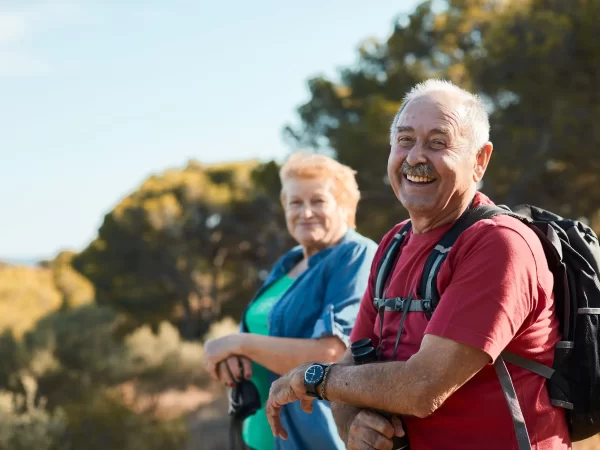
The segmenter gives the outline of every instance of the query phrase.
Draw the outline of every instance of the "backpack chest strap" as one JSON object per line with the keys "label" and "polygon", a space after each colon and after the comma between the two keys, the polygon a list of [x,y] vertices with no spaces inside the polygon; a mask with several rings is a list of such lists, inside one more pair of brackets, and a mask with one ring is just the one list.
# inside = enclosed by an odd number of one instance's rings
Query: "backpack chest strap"
{"label": "backpack chest strap", "polygon": [[405,303],[410,301],[408,312],[424,312],[431,311],[431,300],[426,299],[422,300],[409,300],[408,298],[398,297],[393,298],[375,298],[373,303],[378,312],[383,305],[384,307],[384,311],[388,312],[390,311],[403,312],[404,310]]}

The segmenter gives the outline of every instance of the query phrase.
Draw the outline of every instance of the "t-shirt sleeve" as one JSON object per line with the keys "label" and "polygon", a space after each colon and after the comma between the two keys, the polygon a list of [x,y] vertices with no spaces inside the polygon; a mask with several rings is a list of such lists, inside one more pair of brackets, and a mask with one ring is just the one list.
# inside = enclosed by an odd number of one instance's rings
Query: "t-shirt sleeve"
{"label": "t-shirt sleeve", "polygon": [[377,315],[377,313],[373,305],[374,293],[374,281],[376,277],[377,266],[391,240],[398,230],[406,222],[404,222],[390,231],[384,236],[379,245],[371,266],[370,272],[367,285],[361,300],[357,318],[353,329],[350,335],[350,342],[354,342],[361,339],[370,338],[374,344],[378,344],[378,338],[374,331],[374,327]]}
{"label": "t-shirt sleeve", "polygon": [[374,325],[376,318],[376,312],[373,306],[373,283],[374,277],[373,270],[369,276],[368,283],[360,304],[355,324],[350,335],[350,342],[354,342],[360,339],[369,338],[374,342],[375,342],[376,337],[374,333]]}
{"label": "t-shirt sleeve", "polygon": [[450,252],[447,263],[452,271],[450,283],[442,293],[439,303],[425,333],[446,338],[481,349],[494,361],[519,331],[534,309],[537,298],[537,272],[536,263],[531,249],[526,241],[517,231],[503,226],[491,224],[480,227],[459,246],[453,261]]}
{"label": "t-shirt sleeve", "polygon": [[349,245],[336,259],[334,269],[327,273],[327,284],[325,295],[324,308],[313,329],[312,338],[318,338],[328,336],[336,336],[348,346],[349,337],[357,316],[360,300],[366,288],[371,264],[376,248],[375,243],[369,245]]}

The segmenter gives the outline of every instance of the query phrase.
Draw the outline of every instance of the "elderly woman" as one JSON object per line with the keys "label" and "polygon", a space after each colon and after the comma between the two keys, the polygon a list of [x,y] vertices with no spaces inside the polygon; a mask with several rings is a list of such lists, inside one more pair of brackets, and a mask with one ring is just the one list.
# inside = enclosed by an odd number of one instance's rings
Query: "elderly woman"
{"label": "elderly woman", "polygon": [[[299,244],[280,258],[242,317],[241,333],[208,341],[204,346],[207,370],[229,387],[243,375],[256,385],[264,408],[271,383],[279,376],[303,363],[315,361],[333,362],[343,355],[354,323],[360,300],[367,285],[371,263],[377,244],[355,232],[355,214],[360,195],[353,170],[326,156],[314,154],[294,153],[280,170],[282,186],[281,197],[289,233]],[[282,419],[290,432],[287,440],[274,439],[263,408],[244,421],[243,436],[246,445],[255,450],[284,449],[344,449],[327,402],[315,400],[312,414],[304,413],[296,402],[285,406]]]}

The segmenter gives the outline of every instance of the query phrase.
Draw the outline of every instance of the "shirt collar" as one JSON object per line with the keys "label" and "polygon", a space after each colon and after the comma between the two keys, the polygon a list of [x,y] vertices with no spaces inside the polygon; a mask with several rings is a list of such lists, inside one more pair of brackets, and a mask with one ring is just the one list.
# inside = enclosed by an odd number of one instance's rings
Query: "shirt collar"
{"label": "shirt collar", "polygon": [[[309,268],[315,265],[329,254],[335,248],[344,243],[353,240],[357,233],[353,228],[349,228],[340,241],[336,245],[328,247],[311,256],[308,261],[308,266]],[[281,263],[281,266],[285,274],[288,272],[303,259],[303,252],[302,247],[299,245],[289,251],[284,257]]]}

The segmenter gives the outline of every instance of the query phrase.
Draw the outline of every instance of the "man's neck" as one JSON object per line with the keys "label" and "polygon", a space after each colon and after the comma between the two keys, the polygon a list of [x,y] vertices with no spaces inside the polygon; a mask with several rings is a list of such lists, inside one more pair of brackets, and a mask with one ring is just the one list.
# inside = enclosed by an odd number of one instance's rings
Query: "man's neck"
{"label": "man's neck", "polygon": [[423,234],[453,222],[457,220],[469,206],[474,194],[472,195],[465,196],[465,199],[461,201],[457,207],[450,207],[450,205],[439,213],[436,217],[426,216],[422,216],[418,214],[410,214],[410,217],[412,225],[412,232],[415,234]]}

